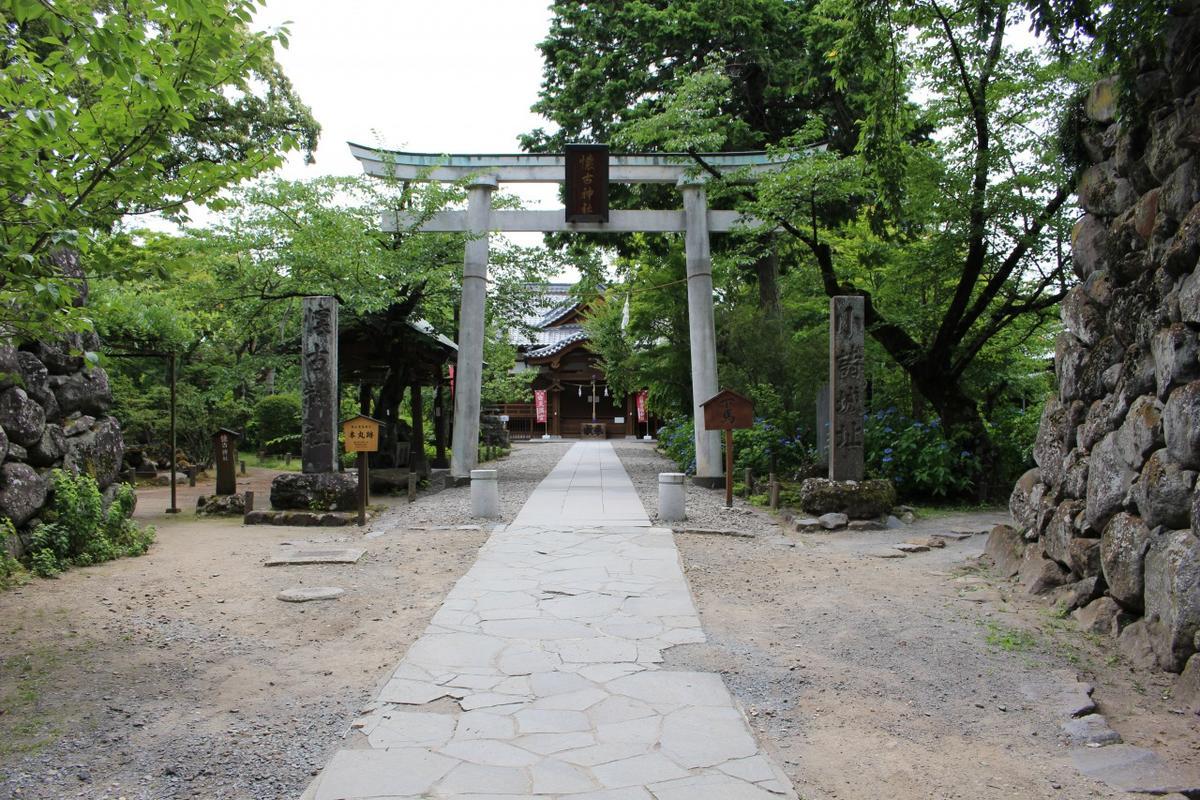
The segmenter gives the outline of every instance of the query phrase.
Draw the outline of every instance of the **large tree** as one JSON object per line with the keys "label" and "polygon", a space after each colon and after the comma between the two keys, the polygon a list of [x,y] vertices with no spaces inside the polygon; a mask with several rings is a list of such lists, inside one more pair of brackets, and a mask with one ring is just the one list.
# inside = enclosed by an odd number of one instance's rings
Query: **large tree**
{"label": "large tree", "polygon": [[107,229],[127,215],[155,212],[181,217],[188,203],[210,201],[221,189],[280,164],[287,151],[301,149],[311,155],[319,129],[275,60],[273,47],[287,45],[286,30],[254,31],[251,17],[260,0],[10,0],[0,11],[0,119],[0,313],[5,332],[36,336],[72,324],[69,291],[46,256],[57,245],[79,246],[93,232]]}

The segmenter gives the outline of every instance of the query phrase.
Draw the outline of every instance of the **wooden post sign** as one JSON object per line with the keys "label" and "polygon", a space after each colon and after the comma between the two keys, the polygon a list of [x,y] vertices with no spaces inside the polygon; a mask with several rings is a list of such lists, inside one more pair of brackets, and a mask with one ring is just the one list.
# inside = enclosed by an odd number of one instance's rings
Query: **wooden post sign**
{"label": "wooden post sign", "polygon": [[358,525],[365,525],[365,512],[369,497],[369,478],[368,453],[377,452],[379,448],[379,437],[381,422],[366,415],[359,415],[342,422],[345,452],[358,452]]}
{"label": "wooden post sign", "polygon": [[726,457],[725,469],[726,483],[726,508],[732,507],[733,485],[733,444],[732,433],[734,429],[749,428],[753,426],[753,405],[751,400],[731,390],[724,389],[701,404],[704,411],[704,430],[724,430]]}
{"label": "wooden post sign", "polygon": [[213,456],[216,468],[216,495],[231,495],[236,493],[237,442],[242,434],[229,429],[221,428],[213,436],[212,440],[213,448]]}

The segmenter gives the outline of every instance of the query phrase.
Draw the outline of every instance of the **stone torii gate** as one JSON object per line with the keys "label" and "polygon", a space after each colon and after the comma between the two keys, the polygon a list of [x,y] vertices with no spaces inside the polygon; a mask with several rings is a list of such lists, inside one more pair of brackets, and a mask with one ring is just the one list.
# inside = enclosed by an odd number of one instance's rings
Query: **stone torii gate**
{"label": "stone torii gate", "polygon": [[[754,225],[735,211],[708,210],[704,177],[697,168],[696,157],[686,154],[610,155],[609,182],[674,184],[680,188],[683,210],[611,210],[607,222],[567,222],[565,210],[492,210],[491,198],[500,183],[564,183],[567,169],[564,154],[444,155],[386,151],[350,143],[351,151],[368,175],[414,181],[467,182],[468,209],[441,211],[416,229],[423,232],[464,232],[472,235],[465,245],[451,461],[451,475],[466,478],[477,464],[485,302],[490,232],[681,232],[685,233],[689,326],[696,453],[696,483],[718,486],[724,480],[719,431],[703,431],[701,403],[718,392],[709,233],[732,231],[736,225]],[[705,163],[718,171],[748,170],[753,173],[777,169],[784,163],[762,152],[697,154]],[[381,220],[384,231],[406,230],[416,220],[392,215]]]}

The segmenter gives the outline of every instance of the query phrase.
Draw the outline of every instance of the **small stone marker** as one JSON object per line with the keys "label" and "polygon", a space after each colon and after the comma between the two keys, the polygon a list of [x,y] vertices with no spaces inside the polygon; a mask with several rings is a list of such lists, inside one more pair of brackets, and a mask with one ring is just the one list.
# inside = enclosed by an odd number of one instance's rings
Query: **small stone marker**
{"label": "small stone marker", "polygon": [[290,548],[276,552],[266,561],[266,566],[272,566],[302,564],[342,563],[356,563],[366,551],[355,548],[326,548],[300,547],[295,549]]}
{"label": "small stone marker", "polygon": [[830,426],[829,479],[839,481],[861,481],[864,476],[864,400],[865,380],[864,301],[861,296],[839,296],[831,298],[830,329]]}
{"label": "small stone marker", "polygon": [[[237,444],[241,434],[235,431],[225,428],[220,428],[212,437],[213,452],[216,469],[216,487],[215,494],[220,495],[231,495],[236,493],[237,489],[236,484]],[[194,480],[194,472],[189,477]]]}
{"label": "small stone marker", "polygon": [[497,470],[491,469],[473,469],[470,474],[470,495],[471,515],[475,517],[495,518],[500,515],[497,479]]}
{"label": "small stone marker", "polygon": [[304,602],[336,599],[344,593],[344,589],[336,587],[310,587],[296,586],[280,591],[276,599],[286,602],[300,603]]}
{"label": "small stone marker", "polygon": [[658,515],[660,520],[669,521],[678,521],[686,519],[686,501],[684,483],[685,473],[658,473]]}

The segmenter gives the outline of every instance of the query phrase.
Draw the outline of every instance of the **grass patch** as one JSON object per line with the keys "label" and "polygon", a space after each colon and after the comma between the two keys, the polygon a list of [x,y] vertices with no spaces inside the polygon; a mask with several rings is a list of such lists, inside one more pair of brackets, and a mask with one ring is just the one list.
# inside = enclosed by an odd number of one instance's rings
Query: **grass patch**
{"label": "grass patch", "polygon": [[0,756],[35,751],[54,741],[61,733],[60,721],[46,709],[43,694],[45,687],[50,685],[64,663],[64,653],[58,647],[42,645],[25,653],[0,657]]}
{"label": "grass patch", "polygon": [[302,460],[298,455],[294,455],[288,464],[283,455],[267,455],[260,459],[257,453],[251,452],[239,453],[238,459],[246,462],[247,469],[252,467],[282,471],[300,472],[302,468]]}
{"label": "grass patch", "polygon": [[994,622],[983,623],[986,629],[985,639],[989,645],[1008,652],[1025,652],[1035,649],[1037,645],[1037,638],[1027,631],[1006,627]]}
{"label": "grass patch", "polygon": [[1007,506],[1003,504],[950,504],[946,505],[913,506],[916,517],[920,519],[934,519],[961,514],[994,512],[1007,510]]}

